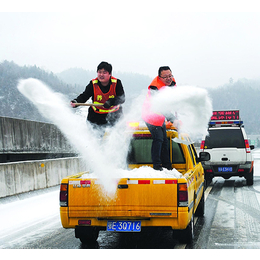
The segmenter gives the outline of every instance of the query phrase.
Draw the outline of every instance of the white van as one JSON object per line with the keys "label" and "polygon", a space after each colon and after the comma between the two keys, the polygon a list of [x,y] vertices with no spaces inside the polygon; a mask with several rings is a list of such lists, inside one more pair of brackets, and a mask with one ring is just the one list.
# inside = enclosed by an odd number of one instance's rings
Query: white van
{"label": "white van", "polygon": [[[223,113],[228,111],[216,111],[221,113],[221,118],[214,113],[209,125],[208,132],[210,133],[202,140],[200,150],[209,152],[211,156],[210,160],[202,163],[204,170],[206,185],[210,184],[213,177],[218,176],[228,179],[233,176],[245,177],[247,185],[253,185],[253,164],[251,151],[255,146],[249,146],[249,142],[245,131],[243,123],[240,119],[230,120],[233,117],[223,115]],[[240,118],[236,114],[236,118]],[[231,109],[228,113],[230,116],[230,113]],[[237,109],[235,113],[239,112]]]}

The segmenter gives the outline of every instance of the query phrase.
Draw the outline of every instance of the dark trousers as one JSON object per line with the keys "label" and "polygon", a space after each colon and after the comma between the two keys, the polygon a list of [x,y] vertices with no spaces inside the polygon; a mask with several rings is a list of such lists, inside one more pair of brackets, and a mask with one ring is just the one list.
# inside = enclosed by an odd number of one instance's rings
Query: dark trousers
{"label": "dark trousers", "polygon": [[151,134],[153,139],[151,151],[153,166],[154,169],[159,169],[160,167],[164,167],[170,170],[172,167],[170,159],[169,146],[169,141],[167,138],[166,131],[166,127],[165,123],[160,127],[161,126],[156,126],[146,123],[147,126]]}

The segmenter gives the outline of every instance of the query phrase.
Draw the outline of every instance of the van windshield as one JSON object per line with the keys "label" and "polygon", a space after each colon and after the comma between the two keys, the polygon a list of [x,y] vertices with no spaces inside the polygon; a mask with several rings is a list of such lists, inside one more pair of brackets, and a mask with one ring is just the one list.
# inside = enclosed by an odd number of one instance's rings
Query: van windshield
{"label": "van windshield", "polygon": [[209,129],[209,134],[205,139],[205,149],[220,148],[245,148],[245,144],[243,136],[241,129],[226,129],[220,128],[222,129]]}

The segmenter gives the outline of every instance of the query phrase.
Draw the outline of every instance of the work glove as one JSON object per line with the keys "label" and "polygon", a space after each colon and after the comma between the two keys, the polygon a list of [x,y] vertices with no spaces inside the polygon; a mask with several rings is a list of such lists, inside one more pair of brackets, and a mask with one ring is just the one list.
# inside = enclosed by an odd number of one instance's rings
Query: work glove
{"label": "work glove", "polygon": [[108,99],[104,104],[103,106],[107,109],[111,107],[112,106],[111,102],[112,104],[111,99]]}
{"label": "work glove", "polygon": [[166,121],[165,125],[166,123],[166,128],[171,128],[173,126],[173,122],[169,121]]}
{"label": "work glove", "polygon": [[72,108],[73,106],[73,108],[77,107],[75,103],[77,103],[77,101],[76,100],[72,100],[70,104]]}

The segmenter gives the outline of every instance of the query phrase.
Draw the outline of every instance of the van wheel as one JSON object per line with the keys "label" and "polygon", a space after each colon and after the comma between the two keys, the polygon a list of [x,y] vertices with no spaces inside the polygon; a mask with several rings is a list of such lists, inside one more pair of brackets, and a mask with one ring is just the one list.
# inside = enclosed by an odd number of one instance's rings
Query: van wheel
{"label": "van wheel", "polygon": [[205,188],[207,188],[210,184],[211,183],[213,178],[209,176],[205,175]]}
{"label": "van wheel", "polygon": [[80,239],[80,241],[84,244],[96,242],[97,239],[99,234],[99,229],[98,229],[95,227],[87,227],[83,226],[83,227],[76,226],[75,231],[75,237]]}
{"label": "van wheel", "polygon": [[249,186],[253,185],[254,180],[253,179],[253,168],[252,171],[247,175],[246,180],[246,184]]}
{"label": "van wheel", "polygon": [[189,244],[193,242],[194,236],[194,217],[192,216],[191,220],[186,229],[182,230],[173,230],[173,238],[177,240],[181,243],[185,244]]}

